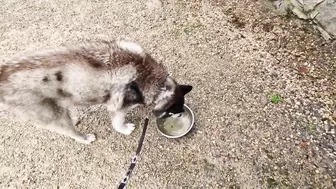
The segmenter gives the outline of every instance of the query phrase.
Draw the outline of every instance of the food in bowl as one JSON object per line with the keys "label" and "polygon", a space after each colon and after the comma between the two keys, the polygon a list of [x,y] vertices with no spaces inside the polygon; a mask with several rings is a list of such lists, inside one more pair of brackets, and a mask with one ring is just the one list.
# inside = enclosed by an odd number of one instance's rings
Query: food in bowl
{"label": "food in bowl", "polygon": [[194,119],[193,114],[189,107],[185,106],[184,105],[185,112],[180,115],[182,116],[176,117],[170,117],[162,119],[158,119],[157,122],[159,132],[163,135],[169,138],[177,138],[183,136],[188,133],[191,129],[193,125]]}

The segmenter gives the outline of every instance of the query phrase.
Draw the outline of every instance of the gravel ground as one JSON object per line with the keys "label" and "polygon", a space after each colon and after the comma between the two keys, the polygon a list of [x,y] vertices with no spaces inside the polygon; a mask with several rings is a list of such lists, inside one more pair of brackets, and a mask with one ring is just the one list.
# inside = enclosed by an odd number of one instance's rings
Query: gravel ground
{"label": "gravel ground", "polygon": [[[180,139],[167,139],[159,135],[152,120],[145,140],[141,158],[129,183],[130,188],[335,188],[336,182],[336,147],[335,131],[336,113],[335,109],[336,83],[336,44],[325,44],[307,24],[296,19],[279,17],[261,1],[249,0],[218,1],[191,1],[172,0],[161,2],[157,0],[123,1],[83,1],[77,0],[37,1],[0,0],[0,55],[5,58],[18,52],[46,46],[57,46],[67,42],[100,39],[129,38],[139,41],[158,60],[167,66],[170,72],[182,83],[191,83],[195,88],[188,96],[187,102],[196,113],[196,127],[189,135]],[[68,138],[14,122],[3,113],[0,120],[0,188],[115,188],[125,174],[141,131],[140,127],[130,136],[121,135],[112,130],[108,116],[100,106],[79,111],[83,118],[78,130],[97,133],[98,140],[87,147]],[[140,110],[129,117],[136,123],[141,123],[142,115]],[[271,103],[276,101],[275,95],[281,96],[280,103]]]}

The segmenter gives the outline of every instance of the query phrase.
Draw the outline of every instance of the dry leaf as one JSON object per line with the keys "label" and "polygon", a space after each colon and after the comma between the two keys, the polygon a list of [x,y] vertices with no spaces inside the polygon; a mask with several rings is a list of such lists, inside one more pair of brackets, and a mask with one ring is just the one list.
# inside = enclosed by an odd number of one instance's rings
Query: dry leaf
{"label": "dry leaf", "polygon": [[309,71],[307,67],[301,67],[301,69],[300,67],[298,71],[301,73],[308,73]]}

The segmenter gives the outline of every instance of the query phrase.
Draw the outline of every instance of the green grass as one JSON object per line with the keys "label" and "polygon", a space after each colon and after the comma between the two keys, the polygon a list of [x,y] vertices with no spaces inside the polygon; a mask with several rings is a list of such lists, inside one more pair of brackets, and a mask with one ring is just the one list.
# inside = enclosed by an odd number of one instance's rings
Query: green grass
{"label": "green grass", "polygon": [[316,131],[316,126],[313,121],[312,123],[311,121],[311,123],[309,123],[308,127],[310,133],[311,131],[311,133]]}
{"label": "green grass", "polygon": [[273,104],[277,104],[283,101],[282,97],[278,94],[273,94],[270,96],[270,100]]}
{"label": "green grass", "polygon": [[196,29],[202,27],[202,24],[200,22],[196,22],[198,23],[193,24],[188,27],[184,28],[184,30],[183,30],[185,34],[189,35]]}
{"label": "green grass", "polygon": [[274,188],[280,184],[274,179],[272,178],[267,178],[267,181],[266,179],[269,188]]}

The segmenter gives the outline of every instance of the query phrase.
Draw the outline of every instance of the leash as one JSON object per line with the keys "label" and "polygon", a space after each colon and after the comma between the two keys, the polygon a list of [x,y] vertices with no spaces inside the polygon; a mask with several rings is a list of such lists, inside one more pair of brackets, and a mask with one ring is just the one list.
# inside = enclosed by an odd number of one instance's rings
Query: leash
{"label": "leash", "polygon": [[142,147],[144,139],[148,124],[149,120],[150,119],[146,118],[144,124],[142,133],[140,139],[138,143],[138,148],[137,146],[136,154],[132,157],[131,161],[131,165],[130,165],[128,170],[125,176],[121,182],[118,188],[118,189],[122,189],[126,188],[127,181],[128,181],[136,164],[137,159]]}

